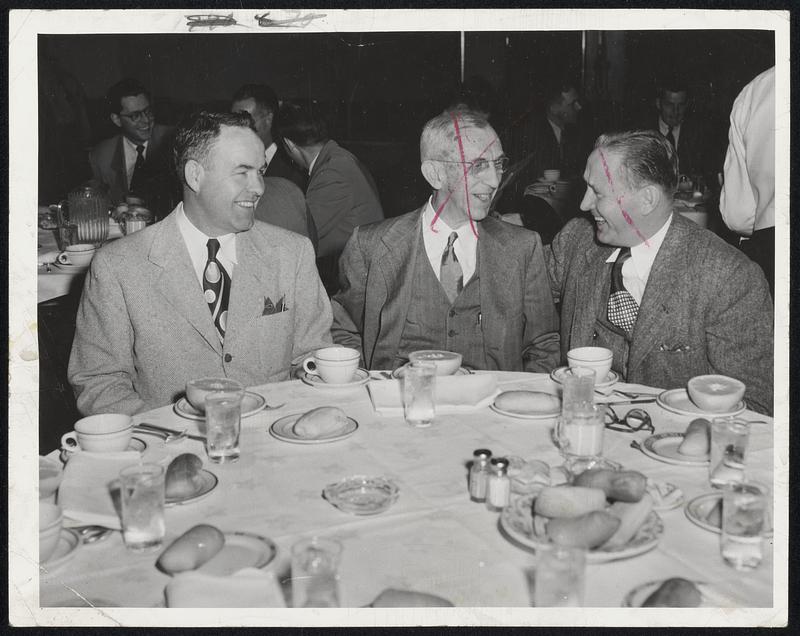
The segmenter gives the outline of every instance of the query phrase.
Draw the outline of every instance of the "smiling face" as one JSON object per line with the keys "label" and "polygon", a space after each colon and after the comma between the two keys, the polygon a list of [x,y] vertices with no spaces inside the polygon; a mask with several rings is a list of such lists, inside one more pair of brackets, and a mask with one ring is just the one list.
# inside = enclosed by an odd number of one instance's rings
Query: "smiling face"
{"label": "smiling face", "polygon": [[677,126],[681,124],[685,116],[688,104],[688,97],[686,91],[680,91],[676,92],[670,91],[664,91],[657,100],[657,106],[662,121],[669,126]]}
{"label": "smiling face", "polygon": [[112,121],[131,142],[138,145],[149,140],[155,123],[154,117],[150,109],[150,102],[146,95],[141,94],[134,96],[125,96],[120,99],[120,112],[111,114]]}
{"label": "smiling face", "polygon": [[561,124],[574,124],[577,122],[578,114],[582,108],[580,103],[578,94],[575,89],[571,89],[561,95],[561,102],[554,107],[553,111],[557,118]]}

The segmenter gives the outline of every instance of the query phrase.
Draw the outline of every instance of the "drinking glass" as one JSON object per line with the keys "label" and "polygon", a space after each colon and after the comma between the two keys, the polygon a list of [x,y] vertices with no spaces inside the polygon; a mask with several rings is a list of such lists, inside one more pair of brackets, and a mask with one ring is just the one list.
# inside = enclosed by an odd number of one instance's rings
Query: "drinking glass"
{"label": "drinking glass", "polygon": [[570,367],[564,376],[562,382],[562,413],[565,413],[568,409],[586,404],[591,404],[594,400],[594,388],[596,372],[592,369],[583,367]]}
{"label": "drinking glass", "polygon": [[731,484],[723,490],[722,529],[720,543],[721,555],[727,564],[738,570],[749,570],[758,567],[763,557],[763,544],[762,535],[767,515],[767,496],[764,489],[755,484]]}
{"label": "drinking glass", "polygon": [[742,483],[744,476],[745,458],[749,437],[749,424],[744,420],[733,418],[713,418],[711,425],[711,438],[709,476],[711,487],[720,488],[729,484]]}
{"label": "drinking glass", "polygon": [[206,440],[205,444],[208,457],[214,463],[236,462],[240,454],[239,442],[241,426],[241,406],[245,390],[231,389],[212,392],[205,396],[206,432]]}
{"label": "drinking glass", "polygon": [[403,398],[405,421],[416,428],[428,427],[432,424],[435,413],[435,393],[436,367],[434,363],[428,362],[409,363],[405,368],[403,376]]}
{"label": "drinking glass", "polygon": [[552,543],[536,549],[536,567],[526,570],[529,588],[529,598],[532,607],[581,607],[584,601],[586,550],[582,548],[559,546]]}
{"label": "drinking glass", "polygon": [[148,552],[161,547],[165,534],[164,506],[165,498],[165,470],[163,466],[150,463],[144,463],[126,467],[120,473],[122,520],[122,533],[126,548],[136,552]]}
{"label": "drinking glass", "polygon": [[565,457],[581,458],[596,457],[602,455],[605,424],[605,409],[600,406],[589,403],[585,403],[569,409],[559,418],[556,424],[556,436],[560,450]]}
{"label": "drinking glass", "polygon": [[102,187],[90,185],[85,185],[69,193],[68,198],[70,221],[78,226],[78,238],[81,242],[98,244],[104,242],[108,236],[109,224],[109,198]]}
{"label": "drinking glass", "polygon": [[291,548],[292,606],[296,608],[307,607],[339,607],[338,586],[338,567],[343,546],[337,541],[318,537],[298,540]]}

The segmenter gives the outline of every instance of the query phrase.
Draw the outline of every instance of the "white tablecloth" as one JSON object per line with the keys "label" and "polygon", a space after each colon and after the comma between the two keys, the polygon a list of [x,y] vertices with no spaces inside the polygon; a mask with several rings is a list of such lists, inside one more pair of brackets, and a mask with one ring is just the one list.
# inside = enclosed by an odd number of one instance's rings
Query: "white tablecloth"
{"label": "white tablecloth", "polygon": [[[157,460],[184,452],[196,452],[219,478],[219,486],[203,500],[166,510],[167,543],[198,523],[210,523],[224,530],[253,532],[273,538],[280,550],[272,565],[280,581],[288,577],[288,550],[299,537],[316,534],[337,538],[345,545],[340,572],[340,596],[343,607],[358,607],[368,603],[385,587],[412,589],[444,596],[458,606],[528,606],[528,588],[521,568],[531,562],[531,554],[509,542],[498,530],[498,516],[468,498],[466,465],[476,448],[487,447],[495,454],[539,458],[554,466],[562,462],[549,437],[553,420],[523,420],[502,416],[485,407],[469,414],[441,415],[430,429],[413,429],[399,417],[381,417],[373,411],[365,385],[352,390],[323,390],[294,381],[256,387],[270,404],[287,403],[282,409],[261,412],[243,420],[241,460],[228,466],[208,464],[201,443],[189,440],[166,446],[156,437],[137,435],[149,443],[144,458]],[[660,513],[665,529],[658,547],[643,555],[625,560],[587,566],[586,606],[619,607],[628,590],[645,582],[675,576],[710,582],[744,607],[772,607],[772,549],[768,542],[764,563],[753,572],[737,572],[724,564],[719,554],[719,536],[693,525],[680,508]],[[95,604],[134,607],[163,607],[165,586],[170,578],[155,568],[157,553],[143,556],[126,552],[119,532],[103,542],[81,547],[69,563],[40,577],[41,606],[78,605],[77,593]],[[337,405],[360,424],[355,434],[343,441],[314,445],[296,445],[279,441],[268,434],[269,425],[281,416],[324,405]],[[398,481],[401,495],[394,506],[378,516],[358,517],[340,512],[320,496],[324,485],[353,474],[386,475]],[[649,433],[606,432],[604,455],[654,479],[673,483],[683,490],[687,501],[709,490],[706,467],[675,466],[653,460],[629,446],[633,439],[643,440]],[[748,466],[754,477],[772,483],[772,426],[753,426]],[[500,389],[555,390],[552,380],[541,374],[497,373]],[[683,431],[692,418],[668,413],[654,403],[641,405],[652,415],[657,432]],[[198,431],[197,423],[178,417],[169,405],[137,416],[135,420]],[[762,416],[746,412],[748,420],[764,420]],[[640,391],[637,385],[619,385]]]}

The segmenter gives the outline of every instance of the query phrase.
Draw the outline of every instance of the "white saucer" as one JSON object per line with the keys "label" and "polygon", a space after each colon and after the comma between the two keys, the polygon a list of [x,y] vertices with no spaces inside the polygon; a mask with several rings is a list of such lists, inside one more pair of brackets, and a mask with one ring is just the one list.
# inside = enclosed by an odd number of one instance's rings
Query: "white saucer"
{"label": "white saucer", "polygon": [[225,541],[222,550],[196,570],[210,575],[223,576],[230,575],[244,568],[263,568],[275,559],[277,548],[273,541],[265,537],[256,534],[245,532],[224,532]]}
{"label": "white saucer", "polygon": [[[147,443],[143,440],[137,437],[132,437],[125,451],[135,451],[141,453],[147,448]],[[62,446],[61,449],[62,453],[66,453],[66,457],[68,457],[72,454],[79,451],[77,447],[66,447]],[[85,451],[81,450],[80,452],[84,452],[96,454],[105,454],[104,452],[94,451]]]}
{"label": "white saucer", "polygon": [[[594,386],[597,389],[606,389],[619,381],[619,376],[615,371],[611,370],[605,378],[601,381],[596,382]],[[565,376],[569,368],[568,366],[563,366],[553,370],[550,374],[551,379],[561,385]]]}
{"label": "white saucer", "polygon": [[309,374],[305,371],[300,379],[305,383],[316,388],[325,389],[347,389],[356,388],[366,384],[369,379],[369,372],[362,368],[358,368],[355,372],[352,380],[344,383],[327,383],[319,376]]}
{"label": "white saucer", "polygon": [[66,528],[62,528],[56,548],[54,552],[49,559],[39,566],[44,570],[49,572],[63,565],[72,559],[81,544],[80,538],[77,532]]}
{"label": "white saucer", "polygon": [[84,272],[89,269],[89,265],[81,266],[70,264],[66,264],[56,261],[52,265],[62,270],[72,272]]}
{"label": "white saucer", "polygon": [[[722,492],[711,492],[700,495],[689,501],[684,509],[685,516],[694,524],[703,529],[717,534],[721,534],[721,527],[708,522],[706,518],[722,496]],[[772,527],[764,531],[764,536],[768,538],[773,536],[773,530]],[[772,526],[771,520],[765,519],[765,525]]]}
{"label": "white saucer", "polygon": [[554,411],[545,411],[533,413],[524,413],[504,410],[498,407],[494,403],[489,405],[489,408],[499,414],[514,418],[529,420],[543,420],[558,417],[561,411],[560,405]]}
{"label": "white saucer", "polygon": [[201,487],[192,495],[180,497],[169,497],[165,498],[165,506],[170,507],[194,502],[208,495],[218,484],[218,479],[215,474],[205,469],[201,469],[199,473],[203,480]]}
{"label": "white saucer", "polygon": [[671,433],[662,433],[653,435],[644,440],[641,444],[641,449],[644,454],[652,458],[669,464],[701,467],[708,466],[710,462],[708,455],[697,456],[685,455],[678,452],[678,448],[683,441],[684,437],[684,433],[676,432]]}
{"label": "white saucer", "polygon": [[[250,416],[262,410],[266,404],[266,399],[262,396],[256,393],[249,391],[245,391],[242,403],[242,418]],[[205,415],[193,407],[184,396],[182,397],[173,404],[173,409],[175,413],[184,418],[199,421],[205,421]]]}
{"label": "white saucer", "polygon": [[[391,375],[393,379],[402,379],[405,371],[404,371],[407,364],[399,367],[392,372]],[[463,367],[459,367],[455,372],[450,375],[454,376],[469,375],[472,373],[469,370]]]}
{"label": "white saucer", "polygon": [[282,417],[274,422],[269,429],[269,433],[277,439],[286,442],[300,444],[317,444],[338,441],[348,437],[354,433],[358,427],[357,421],[350,417],[347,418],[348,422],[343,431],[337,432],[336,434],[325,437],[315,438],[307,438],[296,435],[293,430],[294,423],[304,414],[300,413],[296,413]]}
{"label": "white saucer", "polygon": [[719,417],[728,417],[737,415],[743,412],[746,407],[744,401],[741,401],[731,410],[723,412],[711,412],[702,410],[691,401],[685,389],[671,389],[663,392],[657,396],[656,403],[666,410],[681,415],[692,416],[701,415]]}

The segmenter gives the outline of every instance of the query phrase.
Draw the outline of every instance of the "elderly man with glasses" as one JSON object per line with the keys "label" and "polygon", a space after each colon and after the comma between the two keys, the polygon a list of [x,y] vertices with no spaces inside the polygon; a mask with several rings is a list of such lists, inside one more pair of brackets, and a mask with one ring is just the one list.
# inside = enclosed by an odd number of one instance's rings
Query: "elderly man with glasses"
{"label": "elderly man with glasses", "polygon": [[336,343],[360,349],[364,366],[371,369],[395,369],[406,362],[411,351],[426,349],[440,349],[461,353],[466,368],[548,372],[557,365],[559,354],[558,320],[549,290],[542,245],[537,234],[487,216],[507,161],[500,141],[489,123],[479,114],[464,110],[441,113],[426,124],[421,135],[421,172],[434,191],[422,208],[405,215],[355,229],[346,246],[339,263],[341,291],[332,298],[334,317],[332,334]]}
{"label": "elderly man with glasses", "polygon": [[170,160],[171,153],[172,127],[156,124],[147,89],[135,79],[127,78],[120,81],[110,88],[106,98],[110,119],[119,130],[119,134],[101,142],[90,150],[89,159],[94,179],[107,185],[112,205],[118,205],[131,196],[138,198],[157,216],[165,216],[177,201],[178,186]]}

